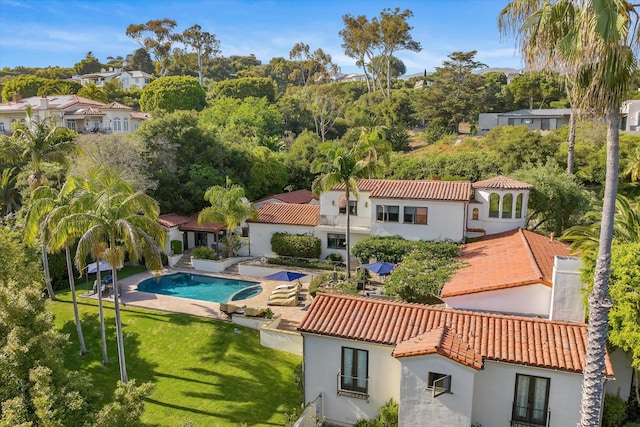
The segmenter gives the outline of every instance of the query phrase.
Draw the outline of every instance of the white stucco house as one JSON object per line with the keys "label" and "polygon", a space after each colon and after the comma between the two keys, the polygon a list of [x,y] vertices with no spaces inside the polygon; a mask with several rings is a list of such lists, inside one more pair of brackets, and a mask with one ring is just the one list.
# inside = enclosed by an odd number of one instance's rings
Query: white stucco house
{"label": "white stucco house", "polygon": [[83,86],[92,83],[101,88],[107,82],[113,80],[117,80],[122,88],[127,90],[134,89],[142,89],[150,83],[152,76],[146,72],[138,70],[126,71],[119,68],[111,67],[107,69],[102,68],[100,72],[72,76],[71,80],[78,82]]}
{"label": "white stucco house", "polygon": [[525,125],[531,130],[547,131],[561,128],[563,126],[568,124],[571,113],[571,108],[565,108],[561,109],[525,109],[507,112],[495,113],[483,113],[479,114],[478,123],[478,135],[485,135],[492,129],[498,126],[516,126]]}
{"label": "white stucco house", "polygon": [[[304,400],[308,403],[320,398],[321,415],[334,425],[353,425],[359,418],[375,418],[380,407],[392,398],[399,403],[399,426],[439,425],[467,427],[471,425],[524,427],[543,426],[563,427],[577,424],[579,419],[580,395],[586,338],[586,324],[395,302],[365,298],[319,293],[297,329],[303,336],[304,367]],[[607,355],[605,375],[607,382],[615,380],[612,364]]]}
{"label": "white stucco house", "polygon": [[466,181],[449,181],[362,179],[357,182],[359,196],[351,195],[347,202],[343,184],[339,185],[320,195],[319,205],[307,205],[279,203],[265,203],[260,206],[258,220],[248,221],[252,253],[258,256],[274,256],[269,243],[273,232],[288,232],[292,234],[311,234],[322,240],[322,257],[335,253],[345,256],[347,208],[350,214],[351,245],[371,235],[385,236],[398,235],[408,239],[461,241],[466,237],[477,237],[523,227],[531,185],[505,177],[500,176],[487,180],[473,183]]}
{"label": "white stucco house", "polygon": [[37,96],[22,99],[19,94],[14,94],[12,101],[0,104],[0,133],[12,133],[14,124],[26,121],[26,110],[29,105],[32,109],[32,117],[36,120],[41,120],[50,117],[56,125],[65,127],[80,133],[131,133],[138,129],[141,122],[150,118],[149,114],[134,111],[131,107],[115,102],[107,104],[73,95]]}

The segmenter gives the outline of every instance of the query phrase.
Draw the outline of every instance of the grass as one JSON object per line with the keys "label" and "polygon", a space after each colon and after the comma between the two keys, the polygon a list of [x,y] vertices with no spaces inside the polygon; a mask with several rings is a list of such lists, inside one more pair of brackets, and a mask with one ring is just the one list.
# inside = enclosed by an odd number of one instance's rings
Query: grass
{"label": "grass", "polygon": [[[223,321],[128,307],[121,307],[127,370],[130,380],[135,378],[138,383],[152,381],[156,387],[147,399],[142,420],[145,426],[265,426],[282,425],[301,403],[301,393],[294,384],[294,369],[301,361],[301,357],[259,346],[259,332]],[[105,318],[109,363],[106,367],[102,365],[98,310],[97,301],[78,297],[84,335],[88,353],[81,357],[73,317],[73,309],[70,291],[59,291],[59,302],[49,302],[48,309],[55,314],[56,326],[69,335],[71,343],[65,354],[65,365],[69,369],[82,371],[92,377],[97,388],[101,390],[105,403],[111,399],[119,376],[113,303],[105,303]],[[133,273],[125,268],[119,278]],[[86,284],[80,279],[78,286],[84,288]]]}

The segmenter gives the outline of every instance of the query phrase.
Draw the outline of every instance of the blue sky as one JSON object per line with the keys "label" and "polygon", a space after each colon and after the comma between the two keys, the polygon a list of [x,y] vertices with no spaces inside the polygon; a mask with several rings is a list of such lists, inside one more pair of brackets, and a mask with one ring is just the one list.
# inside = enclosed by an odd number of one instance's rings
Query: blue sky
{"label": "blue sky", "polygon": [[71,67],[90,51],[103,63],[107,56],[125,56],[139,47],[136,42],[125,36],[127,25],[165,17],[177,20],[179,31],[197,23],[206,31],[216,34],[224,56],[253,54],[264,63],[277,56],[288,58],[288,53],[296,42],[308,43],[312,49],[321,48],[346,72],[358,72],[353,60],[344,55],[338,33],[343,27],[342,15],[346,14],[376,16],[386,7],[413,10],[414,16],[410,21],[413,38],[422,44],[422,52],[400,52],[396,55],[404,61],[408,74],[434,70],[451,52],[477,50],[476,59],[492,67],[522,68],[523,64],[516,50],[513,38],[501,38],[497,28],[497,16],[508,0],[398,0],[394,2],[373,0],[188,0],[177,1],[157,0],[116,1],[111,0],[0,0],[0,68],[19,66],[37,67],[56,66]]}

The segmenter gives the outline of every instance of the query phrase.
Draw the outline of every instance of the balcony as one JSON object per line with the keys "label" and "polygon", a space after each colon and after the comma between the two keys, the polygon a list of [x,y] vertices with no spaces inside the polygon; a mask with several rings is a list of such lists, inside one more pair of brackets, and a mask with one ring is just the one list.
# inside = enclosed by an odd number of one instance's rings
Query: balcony
{"label": "balcony", "polygon": [[[340,215],[318,215],[318,226],[332,227],[339,228],[343,230],[346,228],[346,218],[347,220],[345,213]],[[350,220],[351,229],[355,229],[359,228],[363,229],[370,230],[370,218],[366,217],[362,217],[351,215]]]}
{"label": "balcony", "polygon": [[535,409],[528,407],[522,407],[514,405],[513,408],[512,419],[510,425],[512,427],[548,427],[550,418],[550,410]]}
{"label": "balcony", "polygon": [[368,389],[369,383],[369,378],[360,378],[344,375],[340,372],[337,373],[337,395],[360,399],[368,401],[369,399]]}

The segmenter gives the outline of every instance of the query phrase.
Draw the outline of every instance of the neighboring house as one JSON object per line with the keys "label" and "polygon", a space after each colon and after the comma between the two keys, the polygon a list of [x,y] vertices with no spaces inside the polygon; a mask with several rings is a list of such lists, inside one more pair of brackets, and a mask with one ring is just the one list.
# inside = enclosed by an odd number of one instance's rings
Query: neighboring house
{"label": "neighboring house", "polygon": [[466,244],[462,249],[460,259],[462,265],[442,289],[441,298],[450,307],[464,309],[503,312],[546,317],[546,318],[584,323],[585,311],[582,302],[580,275],[579,269],[581,265],[579,258],[571,257],[567,247],[553,238],[549,238],[527,230],[516,229],[501,233],[487,236],[483,240]]}
{"label": "neighboring house", "polygon": [[149,118],[148,114],[133,111],[131,107],[115,102],[107,104],[73,95],[39,96],[22,99],[19,94],[14,94],[12,101],[0,104],[0,133],[11,133],[13,129],[13,124],[17,122],[25,123],[26,117],[26,109],[29,104],[32,108],[32,117],[38,121],[51,116],[55,124],[71,129],[79,133],[131,133],[138,129],[141,122]]}
{"label": "neighboring house", "polygon": [[[545,319],[469,311],[348,296],[318,293],[298,328],[303,337],[304,367],[304,402],[311,402],[321,396],[322,416],[333,425],[353,425],[359,418],[374,418],[380,409],[391,397],[399,403],[399,426],[434,425],[467,427],[471,425],[524,427],[545,426],[563,427],[577,424],[579,420],[583,363],[586,344],[586,325]],[[615,384],[611,360],[606,356],[605,379]]]}
{"label": "neighboring house", "polygon": [[127,90],[134,89],[142,89],[151,82],[151,75],[145,72],[137,70],[135,71],[123,71],[119,68],[109,68],[108,70],[103,69],[98,73],[92,73],[81,75],[75,75],[70,79],[77,82],[83,86],[92,83],[101,88],[106,82],[113,80],[118,80],[122,88]]}
{"label": "neighboring house", "polygon": [[502,176],[474,183],[466,181],[420,181],[373,179],[362,179],[358,181],[359,199],[352,194],[347,202],[343,185],[339,185],[320,195],[319,205],[312,209],[304,205],[278,203],[278,208],[269,202],[260,206],[258,220],[249,221],[252,253],[259,256],[271,256],[270,238],[274,232],[285,231],[297,234],[312,234],[322,240],[322,258],[334,252],[345,257],[347,205],[350,213],[352,245],[371,235],[387,236],[399,235],[407,239],[462,241],[466,237],[476,237],[500,232],[524,226],[529,193],[531,185]]}
{"label": "neighboring house", "polygon": [[200,246],[207,246],[212,248],[222,250],[219,246],[220,241],[224,239],[226,226],[222,224],[206,222],[202,225],[198,224],[198,214],[187,216],[173,213],[159,215],[158,221],[165,229],[167,233],[166,244],[164,250],[167,254],[171,254],[170,243],[171,240],[178,240],[182,241],[184,250]]}
{"label": "neighboring house", "polygon": [[568,108],[564,109],[524,109],[515,111],[500,113],[483,113],[479,114],[478,125],[478,135],[485,135],[493,128],[499,126],[514,126],[525,125],[531,130],[538,130],[545,131],[557,129],[568,124],[571,113],[571,109]]}
{"label": "neighboring house", "polygon": [[302,204],[318,204],[318,198],[312,191],[305,189],[299,190],[284,193],[266,196],[253,202],[254,207],[258,209],[263,205],[267,203],[279,203]]}
{"label": "neighboring house", "polygon": [[620,115],[620,130],[625,131],[632,132],[636,132],[640,131],[640,100],[627,100],[622,103]]}

